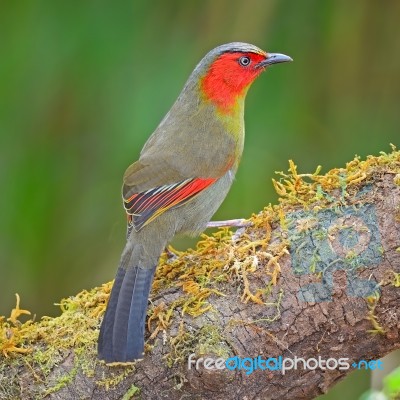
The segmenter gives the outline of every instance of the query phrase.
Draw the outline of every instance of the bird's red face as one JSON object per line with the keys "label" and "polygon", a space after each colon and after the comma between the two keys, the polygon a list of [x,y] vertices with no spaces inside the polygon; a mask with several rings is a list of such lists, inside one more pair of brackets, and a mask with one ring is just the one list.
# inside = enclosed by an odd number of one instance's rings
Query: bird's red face
{"label": "bird's red face", "polygon": [[205,97],[216,104],[217,108],[223,113],[227,114],[233,112],[236,102],[238,98],[245,95],[249,86],[265,69],[269,65],[281,62],[291,61],[290,57],[278,54],[262,52],[258,53],[250,52],[226,52],[219,56],[210,66],[207,72],[201,82],[201,89]]}

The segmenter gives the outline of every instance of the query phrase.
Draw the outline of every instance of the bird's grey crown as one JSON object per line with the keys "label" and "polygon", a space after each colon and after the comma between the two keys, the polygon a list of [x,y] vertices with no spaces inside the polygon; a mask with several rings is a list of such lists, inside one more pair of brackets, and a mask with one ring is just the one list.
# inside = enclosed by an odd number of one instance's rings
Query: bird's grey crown
{"label": "bird's grey crown", "polygon": [[233,52],[251,52],[261,54],[265,54],[265,52],[256,46],[248,43],[238,42],[234,42],[230,43],[224,44],[213,49],[207,53],[197,66],[196,68],[207,66],[215,60],[216,58],[224,53]]}
{"label": "bird's grey crown", "polygon": [[208,53],[204,58],[204,59],[215,58],[215,56],[217,56],[227,52],[248,52],[261,53],[265,53],[265,52],[256,46],[248,43],[238,42],[231,42],[233,43],[229,43],[221,45],[215,48]]}

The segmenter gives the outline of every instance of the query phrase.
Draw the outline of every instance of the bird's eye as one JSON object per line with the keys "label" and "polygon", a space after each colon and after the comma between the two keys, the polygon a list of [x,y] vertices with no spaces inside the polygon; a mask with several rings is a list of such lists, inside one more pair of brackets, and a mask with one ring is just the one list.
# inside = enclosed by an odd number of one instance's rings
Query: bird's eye
{"label": "bird's eye", "polygon": [[239,61],[238,59],[240,65],[245,67],[249,65],[251,62],[250,58],[247,56],[243,56],[239,58]]}

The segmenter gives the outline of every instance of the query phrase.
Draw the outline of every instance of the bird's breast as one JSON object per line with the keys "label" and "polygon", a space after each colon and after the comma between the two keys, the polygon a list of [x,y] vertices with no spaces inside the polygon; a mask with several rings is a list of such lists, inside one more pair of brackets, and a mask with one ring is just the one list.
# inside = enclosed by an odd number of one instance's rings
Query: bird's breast
{"label": "bird's breast", "polygon": [[221,115],[213,104],[198,99],[188,98],[184,96],[178,100],[150,138],[142,151],[141,158],[149,158],[160,157],[168,163],[172,169],[178,170],[183,177],[197,177],[220,178],[230,169],[236,170],[243,150],[244,138],[244,128],[243,107],[238,107],[235,113],[230,115]]}

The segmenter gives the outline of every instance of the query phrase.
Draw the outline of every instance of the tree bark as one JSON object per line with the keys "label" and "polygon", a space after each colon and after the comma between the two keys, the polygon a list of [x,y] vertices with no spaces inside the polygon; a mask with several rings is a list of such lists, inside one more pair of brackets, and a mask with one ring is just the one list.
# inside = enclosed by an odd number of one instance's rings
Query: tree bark
{"label": "tree bark", "polygon": [[[163,256],[154,282],[149,313],[146,354],[144,360],[128,366],[107,366],[96,360],[96,342],[99,325],[111,285],[107,284],[63,301],[61,317],[20,323],[18,318],[24,311],[16,307],[8,320],[0,319],[0,398],[97,399],[127,399],[134,397],[145,399],[311,399],[325,392],[355,368],[351,364],[364,360],[375,360],[400,347],[400,153],[394,151],[365,161],[353,160],[343,169],[336,169],[324,175],[298,175],[295,166],[291,163],[291,173],[275,184],[281,197],[279,205],[267,208],[250,219],[252,225],[232,237],[225,229],[201,240],[197,249],[173,257]],[[269,359],[269,369],[262,370],[259,359],[257,369],[249,373],[250,359],[239,369],[205,369],[204,358],[256,357]],[[284,371],[274,369],[279,356],[289,359],[304,358],[311,368],[303,368],[303,361],[298,360],[298,369]],[[192,352],[194,361],[203,358],[198,370],[188,367],[188,358]],[[336,360],[346,358],[350,368],[339,369]],[[316,369],[311,358],[331,361]],[[237,358],[230,361],[232,367]]]}

